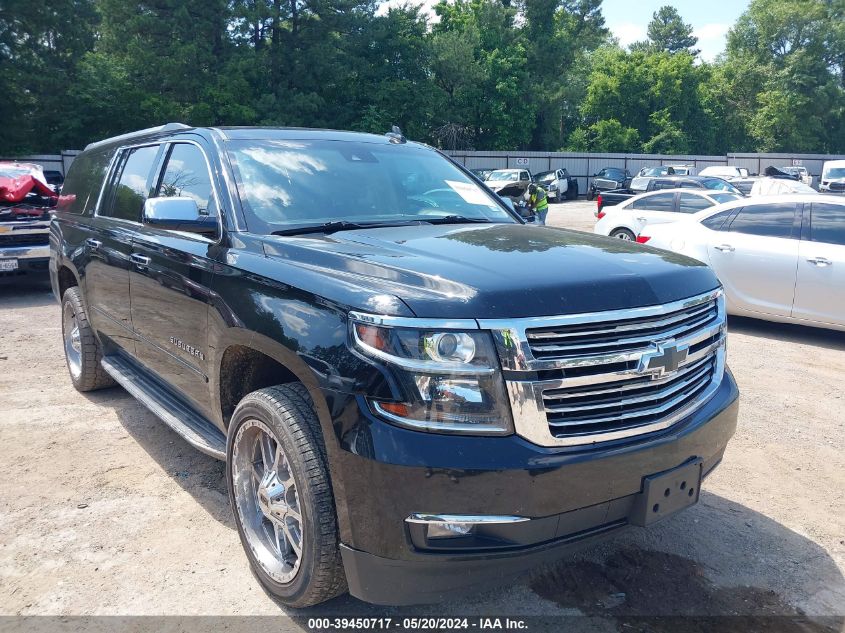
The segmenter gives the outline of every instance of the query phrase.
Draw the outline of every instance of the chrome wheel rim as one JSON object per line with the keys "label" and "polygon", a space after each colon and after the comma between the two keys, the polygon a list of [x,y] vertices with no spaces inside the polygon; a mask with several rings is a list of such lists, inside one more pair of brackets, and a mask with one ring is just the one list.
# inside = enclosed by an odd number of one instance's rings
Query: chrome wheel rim
{"label": "chrome wheel rim", "polygon": [[627,233],[621,232],[616,235],[617,238],[622,240],[625,241],[633,241],[630,236]]}
{"label": "chrome wheel rim", "polygon": [[252,419],[244,422],[238,430],[234,442],[231,468],[236,509],[248,546],[259,565],[275,581],[286,585],[294,579],[300,567],[304,540],[302,511],[299,503],[298,488],[288,458],[268,426],[259,420]]}
{"label": "chrome wheel rim", "polygon": [[76,315],[71,304],[69,302],[65,304],[63,312],[63,330],[64,344],[67,362],[70,373],[74,378],[78,378],[81,374],[81,354],[82,354],[80,333]]}

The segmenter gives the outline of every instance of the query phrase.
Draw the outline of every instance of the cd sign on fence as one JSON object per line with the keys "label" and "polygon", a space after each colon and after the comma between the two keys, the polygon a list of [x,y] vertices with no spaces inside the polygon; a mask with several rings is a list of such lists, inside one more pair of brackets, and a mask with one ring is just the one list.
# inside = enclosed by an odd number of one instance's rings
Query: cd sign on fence
{"label": "cd sign on fence", "polygon": [[516,158],[515,160],[515,164],[519,167],[527,167],[529,164],[529,159],[527,158]]}

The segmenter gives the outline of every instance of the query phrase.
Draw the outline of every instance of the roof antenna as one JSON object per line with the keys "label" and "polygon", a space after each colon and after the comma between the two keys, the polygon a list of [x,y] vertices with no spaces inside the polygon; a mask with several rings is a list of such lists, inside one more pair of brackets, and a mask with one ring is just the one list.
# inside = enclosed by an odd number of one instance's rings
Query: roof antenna
{"label": "roof antenna", "polygon": [[386,135],[389,139],[391,143],[399,144],[400,143],[406,143],[407,141],[401,130],[398,126],[394,124],[391,128],[390,132],[386,133]]}

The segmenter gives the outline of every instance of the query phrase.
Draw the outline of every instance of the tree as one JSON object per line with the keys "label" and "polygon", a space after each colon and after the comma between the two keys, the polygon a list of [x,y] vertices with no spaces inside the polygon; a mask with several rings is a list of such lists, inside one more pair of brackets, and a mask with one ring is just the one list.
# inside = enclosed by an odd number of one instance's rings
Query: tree
{"label": "tree", "polygon": [[647,29],[647,41],[634,43],[631,47],[631,51],[664,51],[672,54],[682,51],[696,57],[701,51],[693,48],[698,43],[698,38],[693,35],[693,25],[684,22],[675,6],[667,5],[654,12]]}

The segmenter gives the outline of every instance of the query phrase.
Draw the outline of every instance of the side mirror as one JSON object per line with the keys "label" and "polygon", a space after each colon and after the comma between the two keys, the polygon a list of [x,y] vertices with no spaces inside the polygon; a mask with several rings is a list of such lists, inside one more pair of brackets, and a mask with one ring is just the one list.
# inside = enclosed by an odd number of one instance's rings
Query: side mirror
{"label": "side mirror", "polygon": [[215,235],[218,229],[218,223],[216,218],[200,214],[195,200],[188,197],[162,197],[158,198],[150,198],[145,201],[143,212],[143,223],[147,225],[162,229],[189,232],[208,236]]}

